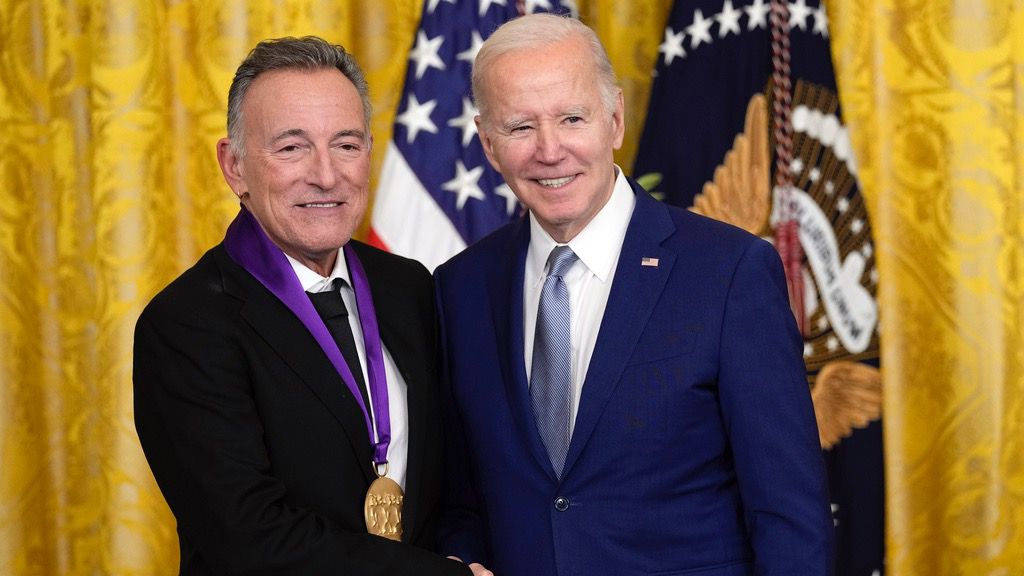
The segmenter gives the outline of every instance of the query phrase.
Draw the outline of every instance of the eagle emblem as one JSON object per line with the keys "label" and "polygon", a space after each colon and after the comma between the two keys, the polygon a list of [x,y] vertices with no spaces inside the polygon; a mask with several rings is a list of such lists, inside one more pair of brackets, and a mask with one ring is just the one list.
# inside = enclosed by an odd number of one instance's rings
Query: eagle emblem
{"label": "eagle emblem", "polygon": [[[870,227],[863,199],[856,191],[856,165],[851,155],[848,134],[837,118],[838,100],[831,90],[799,81],[793,99],[794,159],[791,168],[796,189],[789,200],[800,225],[800,241],[807,259],[802,268],[805,316],[808,320],[804,341],[804,354],[822,448],[828,449],[882,416],[882,385],[879,368],[870,364],[878,361],[877,279]],[[740,227],[754,234],[771,239],[780,200],[771,187],[771,137],[767,98],[762,94],[755,94],[748,104],[743,132],[737,135],[733,145],[694,201],[693,211]]]}

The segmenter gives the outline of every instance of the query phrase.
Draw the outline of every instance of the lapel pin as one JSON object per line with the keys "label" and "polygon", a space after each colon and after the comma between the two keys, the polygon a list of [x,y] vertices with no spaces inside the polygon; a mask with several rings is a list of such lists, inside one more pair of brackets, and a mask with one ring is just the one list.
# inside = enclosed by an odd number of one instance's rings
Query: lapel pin
{"label": "lapel pin", "polygon": [[643,257],[641,260],[641,265],[644,266],[658,267],[659,263],[659,259],[650,257]]}

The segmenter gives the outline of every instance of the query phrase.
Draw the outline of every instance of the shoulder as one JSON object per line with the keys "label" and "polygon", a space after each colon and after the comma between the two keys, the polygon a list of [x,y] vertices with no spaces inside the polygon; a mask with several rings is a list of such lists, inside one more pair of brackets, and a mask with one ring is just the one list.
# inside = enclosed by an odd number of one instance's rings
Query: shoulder
{"label": "shoulder", "polygon": [[670,207],[678,232],[664,244],[677,254],[677,261],[685,275],[691,276],[698,272],[703,282],[717,282],[725,290],[727,286],[730,294],[739,286],[754,286],[760,290],[767,286],[774,286],[784,294],[787,290],[782,260],[774,245],[768,240],[733,225],[678,208]]}
{"label": "shoulder", "polygon": [[687,209],[659,202],[638,186],[634,186],[636,193],[636,203],[630,229],[633,234],[651,234],[660,236],[652,239],[660,242],[663,247],[681,253],[697,254],[716,259],[738,259],[749,250],[763,250],[773,248],[768,241],[733,225],[695,213]]}
{"label": "shoulder", "polygon": [[350,244],[370,278],[372,283],[376,281],[392,282],[430,282],[430,274],[422,263],[416,260],[393,254],[356,240],[350,240]]}
{"label": "shoulder", "polygon": [[349,241],[365,271],[375,303],[400,316],[423,312],[432,314],[434,302],[434,287],[431,275],[423,264],[416,260],[393,254],[355,240]]}
{"label": "shoulder", "polygon": [[452,257],[435,271],[435,276],[461,276],[467,274],[475,275],[492,267],[501,265],[517,254],[519,248],[524,247],[529,238],[527,216],[522,216],[495,230]]}
{"label": "shoulder", "polygon": [[674,218],[682,235],[694,242],[721,249],[738,250],[744,251],[755,245],[770,246],[769,242],[737,226],[695,213],[689,210],[673,207]]}
{"label": "shoulder", "polygon": [[222,245],[218,244],[206,252],[194,265],[183,272],[155,295],[143,310],[139,322],[174,323],[212,321],[241,306],[243,295],[257,284],[256,280],[230,259]]}

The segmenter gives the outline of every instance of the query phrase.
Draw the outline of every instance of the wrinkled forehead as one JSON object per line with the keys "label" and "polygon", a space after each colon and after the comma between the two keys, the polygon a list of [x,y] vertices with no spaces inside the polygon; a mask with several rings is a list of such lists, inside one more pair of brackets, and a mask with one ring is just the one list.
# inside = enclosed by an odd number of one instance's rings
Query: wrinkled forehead
{"label": "wrinkled forehead", "polygon": [[598,74],[595,66],[586,57],[567,50],[547,51],[542,47],[531,50],[522,50],[503,54],[485,73],[481,96],[485,99],[481,108],[486,112],[499,112],[491,108],[518,108],[526,106],[543,106],[548,112],[561,112],[582,111],[588,109],[601,98]]}
{"label": "wrinkled forehead", "polygon": [[244,125],[246,129],[275,127],[275,130],[294,129],[306,129],[310,126],[326,125],[333,130],[366,130],[362,99],[353,83],[336,69],[301,70],[288,69],[265,72],[255,79],[242,104],[242,109],[246,119]]}

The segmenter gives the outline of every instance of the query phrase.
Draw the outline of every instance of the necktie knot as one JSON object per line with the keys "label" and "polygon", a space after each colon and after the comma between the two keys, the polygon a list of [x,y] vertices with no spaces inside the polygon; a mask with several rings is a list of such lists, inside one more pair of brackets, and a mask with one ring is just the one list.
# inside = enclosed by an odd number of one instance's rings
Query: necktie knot
{"label": "necktie knot", "polygon": [[556,246],[549,255],[548,260],[549,269],[548,276],[552,276],[563,277],[568,271],[578,258],[569,246],[564,245],[562,246]]}
{"label": "necktie knot", "polygon": [[348,312],[340,293],[341,288],[345,285],[345,280],[341,278],[335,278],[332,282],[330,288],[326,291],[314,293],[308,293],[309,297],[320,316],[326,320],[340,316],[348,317]]}

